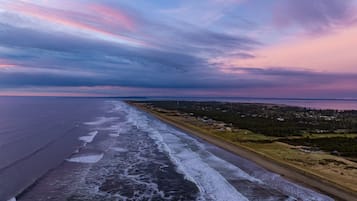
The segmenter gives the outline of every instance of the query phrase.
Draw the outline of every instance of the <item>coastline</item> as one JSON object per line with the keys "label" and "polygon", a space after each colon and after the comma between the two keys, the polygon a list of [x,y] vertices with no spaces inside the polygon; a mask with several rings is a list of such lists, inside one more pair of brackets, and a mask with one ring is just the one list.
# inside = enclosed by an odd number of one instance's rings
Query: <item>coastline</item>
{"label": "coastline", "polygon": [[271,158],[255,151],[247,147],[241,146],[228,141],[213,135],[207,134],[194,128],[189,126],[182,122],[177,121],[162,114],[151,110],[138,104],[127,102],[129,104],[157,118],[162,121],[201,139],[242,157],[254,162],[259,165],[270,171],[274,172],[288,179],[313,189],[324,193],[338,200],[357,200],[357,194],[355,191],[343,188],[343,187],[337,184],[294,166],[293,165],[278,161]]}

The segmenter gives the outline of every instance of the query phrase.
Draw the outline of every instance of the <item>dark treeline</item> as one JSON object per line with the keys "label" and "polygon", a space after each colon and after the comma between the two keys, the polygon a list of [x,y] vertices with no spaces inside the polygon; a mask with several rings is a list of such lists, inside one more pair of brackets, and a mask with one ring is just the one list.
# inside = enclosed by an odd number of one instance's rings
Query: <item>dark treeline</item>
{"label": "dark treeline", "polygon": [[279,105],[267,104],[237,103],[207,102],[183,101],[145,101],[153,106],[169,110],[175,110],[184,113],[190,114],[197,117],[216,120],[231,124],[237,128],[250,130],[256,133],[272,136],[278,136],[301,135],[305,133],[353,133],[357,132],[357,111],[318,110],[305,108]]}

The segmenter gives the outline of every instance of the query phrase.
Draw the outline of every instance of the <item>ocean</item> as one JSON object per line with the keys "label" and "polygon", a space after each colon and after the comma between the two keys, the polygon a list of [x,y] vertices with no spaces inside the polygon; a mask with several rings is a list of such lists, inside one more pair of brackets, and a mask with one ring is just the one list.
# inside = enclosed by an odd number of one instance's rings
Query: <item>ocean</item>
{"label": "ocean", "polygon": [[66,200],[70,201],[89,200],[140,200],[193,200],[224,201],[247,200],[296,200],[327,201],[333,199],[326,195],[292,182],[274,173],[268,171],[252,162],[192,136],[168,125],[118,99],[92,98],[44,98],[0,97],[0,201],[15,200],[25,201]]}

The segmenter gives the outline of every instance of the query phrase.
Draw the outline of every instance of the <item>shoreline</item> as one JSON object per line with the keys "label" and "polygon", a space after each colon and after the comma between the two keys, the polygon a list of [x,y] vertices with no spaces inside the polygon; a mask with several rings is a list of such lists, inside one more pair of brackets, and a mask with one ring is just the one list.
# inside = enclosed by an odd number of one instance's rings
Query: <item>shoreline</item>
{"label": "shoreline", "polygon": [[185,132],[217,146],[225,150],[254,162],[264,168],[268,170],[278,174],[290,180],[307,187],[318,191],[326,194],[337,200],[357,200],[357,193],[351,190],[346,189],[341,186],[311,173],[305,171],[292,165],[281,162],[268,157],[254,151],[249,148],[232,143],[219,137],[208,134],[206,134],[189,127],[188,125],[184,125],[184,123],[173,120],[162,114],[153,111],[138,104],[127,102],[129,104],[151,115],[168,124]]}

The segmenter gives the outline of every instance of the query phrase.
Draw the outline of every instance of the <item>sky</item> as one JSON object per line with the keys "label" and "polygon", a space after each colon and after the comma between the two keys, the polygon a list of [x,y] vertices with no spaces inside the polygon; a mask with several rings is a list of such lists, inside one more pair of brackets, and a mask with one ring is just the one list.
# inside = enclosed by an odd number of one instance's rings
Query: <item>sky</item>
{"label": "sky", "polygon": [[266,97],[299,98],[357,98],[357,0],[169,0],[134,0],[103,0],[99,1],[83,0],[0,0],[0,95],[59,96],[187,96]]}

